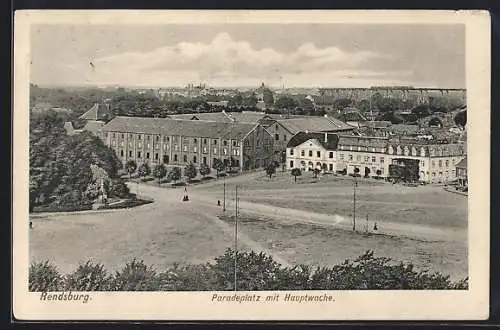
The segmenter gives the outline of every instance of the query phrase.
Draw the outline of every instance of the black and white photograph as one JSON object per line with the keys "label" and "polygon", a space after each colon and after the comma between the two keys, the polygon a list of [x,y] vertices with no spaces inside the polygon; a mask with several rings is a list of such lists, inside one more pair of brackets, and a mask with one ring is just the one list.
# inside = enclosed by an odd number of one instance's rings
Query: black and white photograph
{"label": "black and white photograph", "polygon": [[[23,37],[22,74],[22,101],[14,109],[23,115],[23,141],[14,160],[25,162],[16,168],[23,201],[16,205],[14,236],[20,231],[17,267],[23,267],[22,286],[42,308],[31,313],[43,318],[43,308],[80,310],[104,305],[105,294],[151,294],[168,297],[199,294],[194,303],[182,299],[187,316],[200,301],[221,313],[228,308],[254,308],[254,315],[274,306],[301,314],[300,310],[316,310],[324,318],[342,318],[338,310],[359,309],[345,317],[378,316],[367,310],[378,306],[350,301],[344,293],[362,294],[395,292],[395,296],[434,292],[437,298],[426,297],[436,307],[454,302],[453,295],[470,294],[472,276],[478,282],[488,282],[487,265],[472,270],[472,263],[488,260],[489,216],[484,204],[470,202],[488,194],[489,133],[485,131],[489,118],[489,101],[474,103],[475,92],[489,93],[489,80],[472,82],[468,63],[475,58],[484,68],[489,57],[471,55],[468,23],[450,15],[434,22],[421,16],[392,15],[386,20],[345,15],[339,20],[313,18],[293,22],[293,14],[261,14],[184,12],[170,22],[159,15],[145,15],[115,14],[114,19],[84,13],[53,14],[45,19],[42,12],[26,14]],[[409,306],[395,314],[415,319]],[[128,313],[141,306],[131,298]],[[472,176],[471,166],[483,162]],[[488,16],[476,15],[488,24]],[[208,19],[195,20],[203,13]],[[390,303],[397,310],[395,297]]]}

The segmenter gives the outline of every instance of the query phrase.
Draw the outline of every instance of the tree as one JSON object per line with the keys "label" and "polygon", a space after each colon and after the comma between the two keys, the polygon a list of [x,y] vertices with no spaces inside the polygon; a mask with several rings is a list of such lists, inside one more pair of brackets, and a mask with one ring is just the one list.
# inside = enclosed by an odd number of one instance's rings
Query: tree
{"label": "tree", "polygon": [[291,171],[291,175],[294,176],[294,180],[296,183],[297,179],[297,176],[301,176],[302,174],[302,172],[300,168],[293,168]]}
{"label": "tree", "polygon": [[219,159],[215,158],[213,163],[212,166],[212,168],[216,170],[217,174],[217,177],[219,177],[219,173],[224,171],[225,170],[225,166],[224,162]]}
{"label": "tree", "polygon": [[153,170],[153,176],[158,179],[158,183],[160,186],[161,182],[161,179],[165,177],[167,174],[167,170],[164,164],[159,164],[155,166]]}
{"label": "tree", "polygon": [[205,163],[202,163],[200,166],[200,167],[199,171],[202,176],[205,177],[210,174],[211,171],[209,166]]}
{"label": "tree", "polygon": [[174,183],[181,178],[181,169],[177,166],[173,168],[172,169],[168,174],[168,178],[172,181],[174,181]]}
{"label": "tree", "polygon": [[243,99],[243,105],[249,108],[254,108],[257,104],[258,101],[256,96],[252,94],[252,95],[249,96]]}
{"label": "tree", "polygon": [[319,173],[322,171],[318,168],[316,166],[313,170],[314,179],[315,178],[317,178]]}
{"label": "tree", "polygon": [[274,97],[272,91],[266,88],[263,92],[263,100],[266,105],[266,106],[273,105],[274,103]]}
{"label": "tree", "polygon": [[194,164],[191,163],[187,165],[186,166],[184,170],[184,174],[188,179],[190,181],[194,178],[196,177],[197,173],[197,169]]}
{"label": "tree", "polygon": [[126,162],[125,168],[126,172],[129,174],[129,179],[131,179],[131,174],[135,172],[137,169],[137,164],[134,160],[130,160]]}
{"label": "tree", "polygon": [[266,172],[269,177],[269,179],[271,179],[273,174],[275,174],[276,170],[276,164],[273,162],[269,162],[269,163],[266,168]]}
{"label": "tree", "polygon": [[292,98],[288,96],[281,96],[276,100],[275,105],[277,108],[286,109],[293,109],[298,106],[298,103]]}
{"label": "tree", "polygon": [[145,178],[146,176],[150,175],[151,171],[151,170],[148,164],[146,163],[144,163],[139,166],[138,171],[139,177]]}

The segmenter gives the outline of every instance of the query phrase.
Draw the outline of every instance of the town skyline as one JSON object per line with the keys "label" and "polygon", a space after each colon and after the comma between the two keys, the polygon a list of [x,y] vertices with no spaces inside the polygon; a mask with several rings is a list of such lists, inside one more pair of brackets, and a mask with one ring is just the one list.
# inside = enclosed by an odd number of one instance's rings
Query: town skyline
{"label": "town skyline", "polygon": [[296,25],[227,24],[201,27],[194,25],[133,26],[118,26],[38,25],[32,27],[31,83],[40,85],[63,86],[118,86],[130,88],[154,88],[183,87],[189,84],[203,83],[213,88],[241,88],[259,86],[262,82],[269,87],[302,88],[368,88],[374,86],[412,86],[418,88],[465,88],[465,35],[463,25],[433,25],[429,26],[403,25],[397,27],[390,25],[303,24]]}

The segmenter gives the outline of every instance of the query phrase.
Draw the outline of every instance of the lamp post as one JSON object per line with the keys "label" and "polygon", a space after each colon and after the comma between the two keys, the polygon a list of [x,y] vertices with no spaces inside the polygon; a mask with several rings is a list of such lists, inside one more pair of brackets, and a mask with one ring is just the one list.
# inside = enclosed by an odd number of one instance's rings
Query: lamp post
{"label": "lamp post", "polygon": [[354,179],[353,190],[353,231],[357,230],[356,229],[356,195],[357,179],[355,175]]}
{"label": "lamp post", "polygon": [[223,184],[223,212],[227,211],[226,210],[226,178],[224,175]]}

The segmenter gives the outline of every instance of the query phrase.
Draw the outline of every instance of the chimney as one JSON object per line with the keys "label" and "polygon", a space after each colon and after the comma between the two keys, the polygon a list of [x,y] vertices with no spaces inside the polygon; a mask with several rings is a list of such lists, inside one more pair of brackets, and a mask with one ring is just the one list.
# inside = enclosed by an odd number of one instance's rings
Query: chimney
{"label": "chimney", "polygon": [[327,143],[328,137],[328,133],[325,133],[324,136],[324,142]]}

